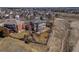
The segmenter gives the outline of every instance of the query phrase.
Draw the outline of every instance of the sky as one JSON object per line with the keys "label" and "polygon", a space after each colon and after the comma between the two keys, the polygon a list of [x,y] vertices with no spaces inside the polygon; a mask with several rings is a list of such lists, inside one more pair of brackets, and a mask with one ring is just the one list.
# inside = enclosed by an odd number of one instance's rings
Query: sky
{"label": "sky", "polygon": [[77,0],[0,0],[0,7],[78,7],[79,5],[79,1]]}

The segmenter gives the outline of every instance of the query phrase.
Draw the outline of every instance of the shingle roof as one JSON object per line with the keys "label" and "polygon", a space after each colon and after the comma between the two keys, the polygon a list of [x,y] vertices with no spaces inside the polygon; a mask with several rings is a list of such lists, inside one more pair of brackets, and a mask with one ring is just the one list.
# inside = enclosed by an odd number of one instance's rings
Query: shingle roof
{"label": "shingle roof", "polygon": [[17,23],[21,21],[14,19],[6,19],[4,23],[5,24],[19,24]]}

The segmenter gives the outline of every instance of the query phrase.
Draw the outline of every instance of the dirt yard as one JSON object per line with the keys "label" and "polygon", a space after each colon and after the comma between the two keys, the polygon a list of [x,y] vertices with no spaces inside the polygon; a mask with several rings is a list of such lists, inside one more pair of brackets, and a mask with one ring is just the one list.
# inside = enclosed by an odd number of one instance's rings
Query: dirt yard
{"label": "dirt yard", "polygon": [[22,41],[8,37],[7,37],[3,39],[1,39],[0,44],[0,51],[3,52],[1,51],[8,52],[38,52],[36,51],[40,52],[41,50],[41,52],[48,51],[48,47],[44,45],[37,44],[33,43],[25,44],[24,41]]}

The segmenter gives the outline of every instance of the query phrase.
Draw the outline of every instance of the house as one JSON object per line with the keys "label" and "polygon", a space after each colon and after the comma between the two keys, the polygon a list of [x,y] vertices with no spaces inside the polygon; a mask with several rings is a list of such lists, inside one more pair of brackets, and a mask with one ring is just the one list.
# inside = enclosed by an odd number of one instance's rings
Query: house
{"label": "house", "polygon": [[6,27],[12,31],[19,32],[23,31],[25,29],[25,25],[24,21],[22,21],[14,19],[6,19],[4,23],[4,27]]}
{"label": "house", "polygon": [[36,19],[31,21],[33,23],[34,31],[39,34],[48,30],[46,29],[47,27],[46,26],[47,20]]}

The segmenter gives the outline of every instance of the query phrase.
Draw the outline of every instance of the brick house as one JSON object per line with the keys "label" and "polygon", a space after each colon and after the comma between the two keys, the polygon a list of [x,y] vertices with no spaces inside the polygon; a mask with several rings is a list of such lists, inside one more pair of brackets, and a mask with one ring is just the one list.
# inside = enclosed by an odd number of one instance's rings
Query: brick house
{"label": "brick house", "polygon": [[22,32],[25,28],[25,24],[24,21],[22,21],[14,19],[6,19],[4,23],[4,27],[6,27],[11,30],[14,31],[18,32]]}

